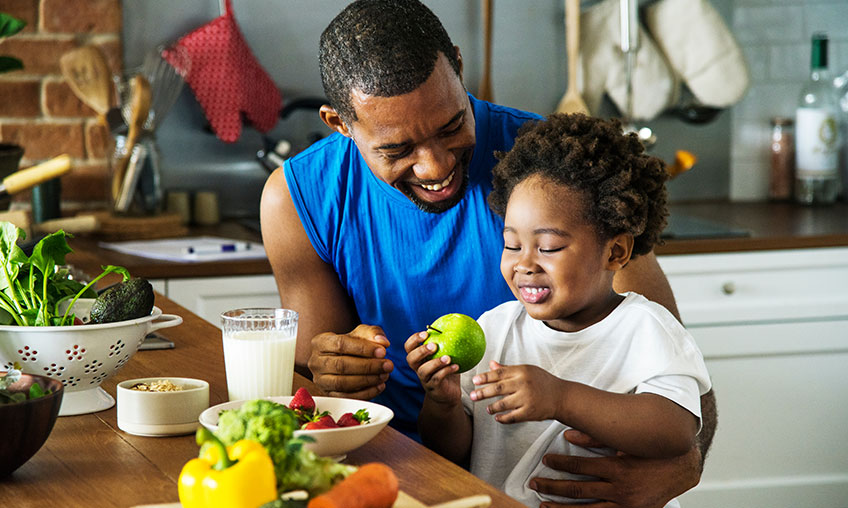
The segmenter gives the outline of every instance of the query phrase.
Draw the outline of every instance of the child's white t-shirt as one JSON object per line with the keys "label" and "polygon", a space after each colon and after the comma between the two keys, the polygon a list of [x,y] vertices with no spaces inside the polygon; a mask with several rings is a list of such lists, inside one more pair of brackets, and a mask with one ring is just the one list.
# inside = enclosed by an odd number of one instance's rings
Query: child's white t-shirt
{"label": "child's white t-shirt", "polygon": [[[521,302],[507,302],[483,314],[478,320],[486,333],[487,347],[484,357],[475,368],[461,375],[462,403],[473,419],[473,437],[471,453],[471,472],[529,506],[537,506],[541,500],[570,501],[558,496],[542,496],[527,486],[532,477],[557,478],[575,478],[540,464],[544,454],[549,453],[589,456],[611,455],[614,451],[607,449],[585,449],[570,444],[562,436],[566,426],[555,420],[500,424],[485,410],[495,399],[472,402],[468,395],[474,388],[472,376],[489,370],[489,361],[494,360],[503,365],[533,364],[560,378],[578,382],[615,393],[654,393],[670,399],[700,418],[700,396],[710,390],[711,384],[702,354],[688,331],[662,306],[631,292],[604,320],[577,332],[569,333],[555,330],[529,316]],[[666,507],[679,506],[675,500]]]}

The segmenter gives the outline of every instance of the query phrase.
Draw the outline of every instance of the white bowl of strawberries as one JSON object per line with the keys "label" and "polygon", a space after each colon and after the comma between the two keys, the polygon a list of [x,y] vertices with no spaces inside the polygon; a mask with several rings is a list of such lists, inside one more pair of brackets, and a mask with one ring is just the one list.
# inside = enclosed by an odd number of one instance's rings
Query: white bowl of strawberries
{"label": "white bowl of strawberries", "polygon": [[[295,436],[309,436],[315,440],[304,447],[321,456],[338,457],[358,448],[372,439],[387,425],[394,415],[391,409],[376,403],[354,399],[327,397],[312,397],[305,388],[299,388],[294,396],[283,396],[267,397],[266,399],[283,405],[296,412],[301,422],[301,429],[294,432]],[[217,430],[218,416],[222,411],[236,409],[242,406],[246,400],[225,402],[209,408],[200,414],[198,422],[213,432]]]}

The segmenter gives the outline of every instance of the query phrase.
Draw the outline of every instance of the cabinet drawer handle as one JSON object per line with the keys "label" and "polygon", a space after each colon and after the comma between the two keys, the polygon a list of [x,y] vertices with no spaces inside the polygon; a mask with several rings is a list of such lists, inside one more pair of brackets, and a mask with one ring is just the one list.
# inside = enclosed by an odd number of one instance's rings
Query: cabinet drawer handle
{"label": "cabinet drawer handle", "polygon": [[730,295],[734,294],[736,290],[735,284],[731,281],[724,283],[721,288],[722,292],[726,295]]}

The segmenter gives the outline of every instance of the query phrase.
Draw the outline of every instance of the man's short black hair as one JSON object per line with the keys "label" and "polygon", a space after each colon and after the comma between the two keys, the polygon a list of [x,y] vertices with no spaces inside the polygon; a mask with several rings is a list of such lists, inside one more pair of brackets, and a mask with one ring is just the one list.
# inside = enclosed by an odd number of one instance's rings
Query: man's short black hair
{"label": "man's short black hair", "polygon": [[356,89],[373,96],[392,97],[408,93],[422,85],[432,73],[440,52],[445,55],[459,77],[460,65],[453,43],[436,15],[418,0],[359,0],[350,4],[334,18],[322,34],[320,40],[319,61],[324,92],[331,105],[346,123],[357,119],[351,103],[351,90]]}
{"label": "man's short black hair", "polygon": [[580,114],[552,114],[544,121],[529,121],[520,128],[513,148],[508,153],[496,152],[499,161],[493,170],[493,189],[488,198],[491,209],[503,217],[511,194],[517,185],[528,178],[537,175],[582,193],[586,207],[584,218],[592,225],[601,238],[610,238],[623,232],[634,236],[633,257],[649,253],[655,245],[661,242],[661,233],[665,227],[668,214],[665,183],[668,177],[663,161],[656,157],[647,155],[636,134],[623,134],[620,122],[616,119],[605,120]]}

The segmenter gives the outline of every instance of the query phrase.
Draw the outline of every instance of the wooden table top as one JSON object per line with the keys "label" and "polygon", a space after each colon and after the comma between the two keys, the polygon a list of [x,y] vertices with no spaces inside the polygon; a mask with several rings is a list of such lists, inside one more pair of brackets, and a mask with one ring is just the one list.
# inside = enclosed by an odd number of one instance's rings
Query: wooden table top
{"label": "wooden table top", "polygon": [[[173,437],[139,437],[122,432],[117,425],[117,407],[85,415],[59,417],[49,438],[35,456],[10,476],[0,481],[0,498],[20,507],[72,506],[125,508],[141,504],[168,503],[177,501],[177,479],[184,464],[199,453],[193,435]],[[220,330],[177,304],[157,294],[156,303],[164,312],[182,316],[185,321],[181,325],[163,330],[164,334],[176,343],[175,349],[139,351],[113,376],[103,382],[102,387],[115,398],[117,383],[127,379],[161,376],[188,377],[206,380],[210,386],[210,406],[227,401],[227,392]],[[493,498],[492,506],[522,506],[495,488],[391,428],[387,426],[369,443],[349,454],[345,462],[356,465],[378,460],[391,466],[399,478],[401,489],[426,504],[432,504],[470,495],[487,494]],[[311,387],[311,382],[295,373],[294,385]]]}

